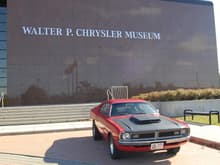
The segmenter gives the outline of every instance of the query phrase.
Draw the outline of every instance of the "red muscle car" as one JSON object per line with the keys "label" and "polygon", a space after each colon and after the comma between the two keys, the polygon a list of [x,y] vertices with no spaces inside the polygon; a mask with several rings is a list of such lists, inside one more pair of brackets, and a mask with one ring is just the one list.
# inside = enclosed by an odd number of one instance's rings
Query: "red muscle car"
{"label": "red muscle car", "polygon": [[97,106],[91,110],[90,115],[93,124],[92,128],[92,132],[94,140],[98,140],[103,138],[108,141],[109,147],[109,152],[112,159],[120,158],[120,153],[123,151],[138,151],[142,152],[149,151],[162,150],[166,150],[170,153],[176,154],[180,149],[180,145],[188,141],[190,129],[186,123],[182,121],[173,120],[173,119],[160,115],[154,106],[149,102],[143,100],[129,99],[117,99],[115,100],[109,100],[102,103]]}

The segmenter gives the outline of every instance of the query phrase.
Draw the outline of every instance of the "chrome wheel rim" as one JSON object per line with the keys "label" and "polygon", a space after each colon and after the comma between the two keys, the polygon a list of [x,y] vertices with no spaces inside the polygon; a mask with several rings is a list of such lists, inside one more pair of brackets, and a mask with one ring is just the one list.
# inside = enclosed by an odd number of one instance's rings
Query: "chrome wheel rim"
{"label": "chrome wheel rim", "polygon": [[114,146],[113,141],[114,140],[110,139],[110,151],[113,156],[114,153]]}

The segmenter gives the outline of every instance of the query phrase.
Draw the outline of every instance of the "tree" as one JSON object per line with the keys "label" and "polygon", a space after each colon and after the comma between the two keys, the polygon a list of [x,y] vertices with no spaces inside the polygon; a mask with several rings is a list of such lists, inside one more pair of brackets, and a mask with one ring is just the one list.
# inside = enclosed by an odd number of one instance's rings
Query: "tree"
{"label": "tree", "polygon": [[21,104],[24,105],[32,105],[47,104],[48,102],[48,96],[45,90],[35,85],[33,85],[29,87],[24,94],[21,95]]}

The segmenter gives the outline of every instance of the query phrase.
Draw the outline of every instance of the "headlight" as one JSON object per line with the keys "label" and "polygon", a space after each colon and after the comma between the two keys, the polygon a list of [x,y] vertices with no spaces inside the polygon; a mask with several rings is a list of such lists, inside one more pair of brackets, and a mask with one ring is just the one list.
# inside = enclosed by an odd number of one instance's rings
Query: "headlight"
{"label": "headlight", "polygon": [[181,129],[181,134],[186,134],[187,130],[186,132],[186,129]]}
{"label": "headlight", "polygon": [[190,133],[190,129],[188,128],[183,128],[185,129],[181,129],[180,133],[182,134],[180,135],[189,135]]}
{"label": "headlight", "polygon": [[122,133],[121,135],[121,139],[126,140],[131,138],[130,133]]}

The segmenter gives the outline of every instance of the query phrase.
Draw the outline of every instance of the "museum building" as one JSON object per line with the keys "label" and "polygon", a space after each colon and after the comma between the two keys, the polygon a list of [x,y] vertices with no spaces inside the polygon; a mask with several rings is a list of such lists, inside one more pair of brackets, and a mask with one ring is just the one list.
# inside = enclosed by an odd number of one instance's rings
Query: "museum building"
{"label": "museum building", "polygon": [[217,52],[213,6],[212,2],[193,0],[149,0],[145,1],[137,0],[111,0],[107,1],[97,0],[68,0],[64,2],[59,0],[3,0],[0,4],[0,92],[6,96],[8,105],[33,105],[79,103],[99,102],[106,98],[106,89],[112,86],[118,86],[125,85],[129,87],[129,96],[149,91],[182,88],[196,88],[219,87]]}

